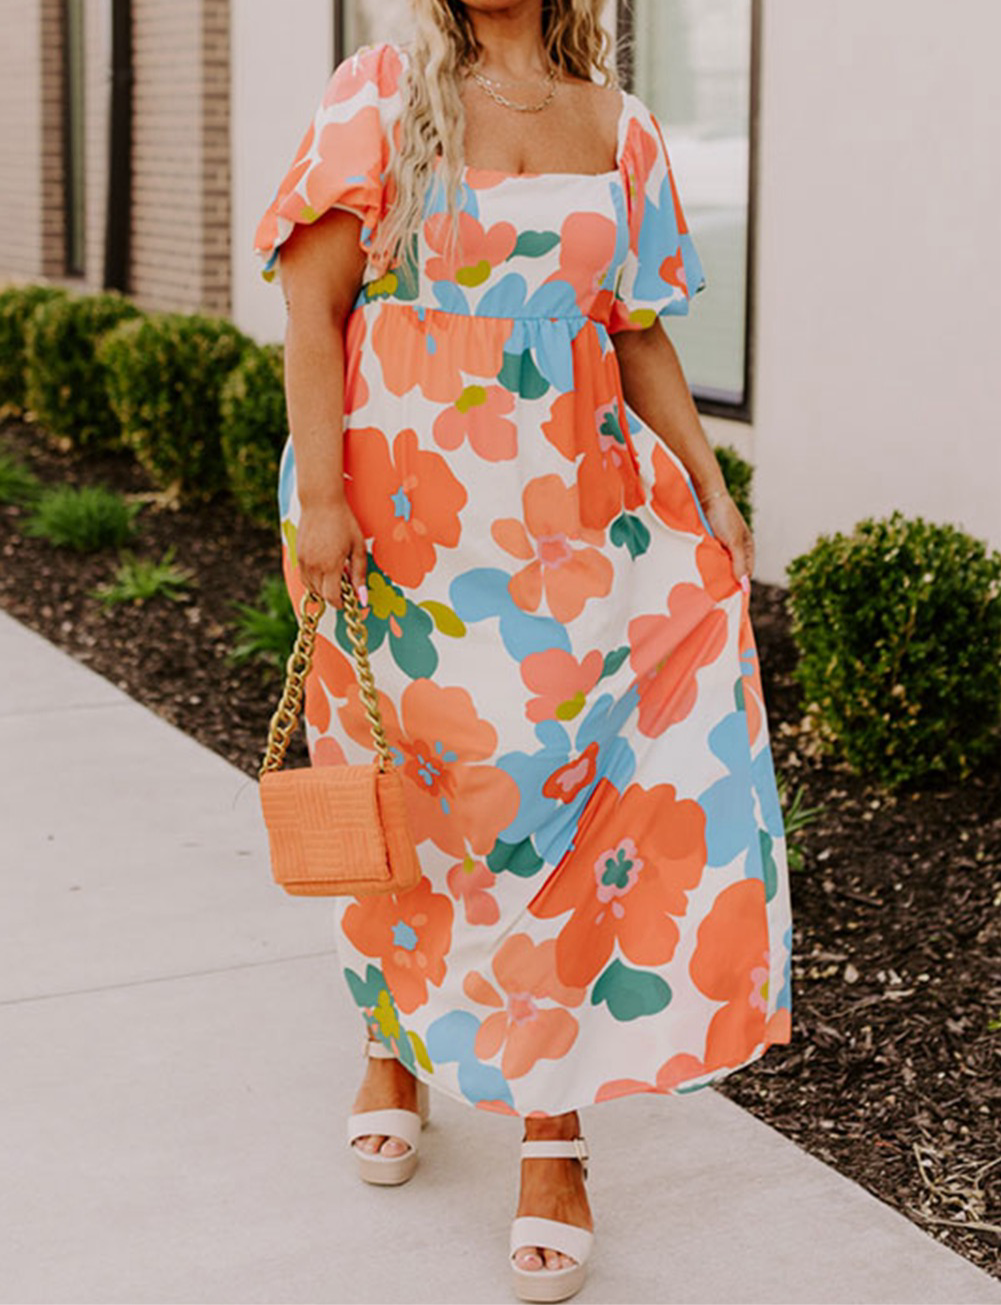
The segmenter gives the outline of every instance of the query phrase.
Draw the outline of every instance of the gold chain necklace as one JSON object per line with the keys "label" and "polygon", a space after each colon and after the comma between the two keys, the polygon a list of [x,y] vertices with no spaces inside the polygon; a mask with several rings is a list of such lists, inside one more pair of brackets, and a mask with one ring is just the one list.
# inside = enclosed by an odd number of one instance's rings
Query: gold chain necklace
{"label": "gold chain necklace", "polygon": [[545,108],[551,102],[555,95],[557,86],[557,70],[553,66],[547,75],[547,80],[549,87],[548,93],[540,103],[533,105],[518,104],[510,100],[495,90],[494,86],[501,84],[490,79],[474,68],[470,70],[473,78],[491,98],[503,106],[521,112],[538,112]]}

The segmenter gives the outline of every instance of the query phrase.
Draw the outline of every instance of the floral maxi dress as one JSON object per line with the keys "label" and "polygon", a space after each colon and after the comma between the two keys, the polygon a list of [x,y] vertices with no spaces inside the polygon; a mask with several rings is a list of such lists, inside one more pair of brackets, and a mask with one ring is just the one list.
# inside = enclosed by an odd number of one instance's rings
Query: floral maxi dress
{"label": "floral maxi dress", "polygon": [[[631,1093],[694,1091],[790,1040],[790,911],[785,841],[747,596],[701,510],[684,464],[625,404],[611,334],[681,312],[704,283],[657,121],[639,98],[623,94],[615,169],[607,174],[520,174],[464,169],[459,254],[449,255],[443,188],[434,176],[412,254],[381,274],[370,265],[345,329],[345,494],[368,542],[368,647],[390,746],[401,771],[424,877],[404,895],[332,899],[345,982],[369,1026],[419,1078],[479,1108],[516,1114],[557,1113]],[[386,43],[365,48],[335,68],[310,126],[255,235],[264,278],[274,280],[281,243],[333,206],[357,213],[366,252],[387,205],[388,146],[399,117],[406,48]],[[311,764],[369,763],[374,755],[341,611],[327,607],[305,702]],[[291,435],[285,443],[278,484],[284,575],[296,608],[303,593],[295,556],[299,503]]]}

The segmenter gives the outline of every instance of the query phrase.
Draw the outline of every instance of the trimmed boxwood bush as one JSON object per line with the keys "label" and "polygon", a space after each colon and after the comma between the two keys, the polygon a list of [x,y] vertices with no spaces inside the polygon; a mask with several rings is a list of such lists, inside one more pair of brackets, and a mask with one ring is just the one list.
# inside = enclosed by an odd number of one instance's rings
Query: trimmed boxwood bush
{"label": "trimmed boxwood bush", "polygon": [[5,287],[0,293],[0,411],[19,416],[24,414],[26,406],[26,332],[28,320],[35,308],[46,302],[67,297],[66,292],[56,287],[30,284]]}
{"label": "trimmed boxwood bush", "polygon": [[27,323],[26,404],[50,433],[66,438],[76,448],[121,448],[120,424],[108,401],[104,366],[96,351],[102,335],[122,321],[138,317],[139,309],[115,291],[99,294],[53,298],[34,309]]}
{"label": "trimmed boxwood bush", "polygon": [[793,674],[804,690],[807,711],[827,748],[841,753],[851,767],[889,788],[942,775],[965,777],[996,745],[1001,712],[1001,555],[952,525],[934,525],[896,512],[886,519],[860,521],[851,535],[821,536],[813,548],[790,563],[788,570],[792,632],[800,657]]}
{"label": "trimmed boxwood bush", "polygon": [[225,380],[252,342],[227,320],[198,314],[152,312],[137,320],[124,323],[102,339],[98,352],[107,369],[109,399],[121,423],[123,438],[154,483],[190,499],[208,499],[226,487],[226,477],[220,439],[220,391]]}
{"label": "trimmed boxwood bush", "polygon": [[236,503],[245,514],[262,525],[277,525],[277,482],[280,457],[288,432],[282,346],[275,344],[262,346],[252,345],[224,383],[221,394],[221,441],[230,490]]}
{"label": "trimmed boxwood bush", "polygon": [[749,527],[752,525],[751,487],[753,474],[753,467],[731,445],[714,446],[714,451],[723,474],[725,483],[730,494]]}

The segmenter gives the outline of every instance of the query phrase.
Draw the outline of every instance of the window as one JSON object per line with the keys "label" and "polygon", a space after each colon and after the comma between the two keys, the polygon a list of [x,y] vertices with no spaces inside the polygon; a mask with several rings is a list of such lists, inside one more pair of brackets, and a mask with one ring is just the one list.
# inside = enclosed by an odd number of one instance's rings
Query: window
{"label": "window", "polygon": [[387,40],[402,42],[408,39],[412,30],[409,0],[334,0],[334,62],[338,63],[361,46]]}
{"label": "window", "polygon": [[750,420],[751,243],[753,216],[753,129],[759,0],[619,0],[618,29],[624,44],[619,74],[624,82],[651,107],[663,124],[686,215],[706,272],[707,289],[696,301],[690,316],[665,321],[701,410],[743,420]]}
{"label": "window", "polygon": [[70,275],[83,275],[85,268],[85,183],[84,168],[85,146],[84,85],[84,0],[63,0],[63,155],[65,238],[65,274]]}

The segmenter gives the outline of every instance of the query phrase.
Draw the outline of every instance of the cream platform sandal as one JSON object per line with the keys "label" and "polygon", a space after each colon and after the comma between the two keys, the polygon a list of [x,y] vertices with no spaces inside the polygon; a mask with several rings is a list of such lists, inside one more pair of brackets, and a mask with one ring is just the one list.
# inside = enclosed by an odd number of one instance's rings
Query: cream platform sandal
{"label": "cream platform sandal", "polygon": [[[594,1239],[591,1231],[563,1222],[534,1216],[521,1216],[514,1219],[511,1227],[510,1250],[514,1291],[522,1301],[548,1303],[566,1300],[580,1290],[586,1278],[586,1265]],[[521,1158],[570,1158],[580,1160],[586,1180],[588,1155],[586,1139],[579,1137],[572,1140],[542,1140],[521,1142]],[[519,1269],[514,1260],[515,1251],[526,1245],[549,1248],[577,1260],[577,1265],[554,1271],[541,1266],[538,1270]]]}
{"label": "cream platform sandal", "polygon": [[[348,1143],[355,1156],[360,1176],[365,1182],[381,1185],[400,1185],[412,1177],[417,1167],[420,1133],[429,1116],[430,1109],[429,1092],[426,1084],[417,1080],[417,1111],[396,1108],[361,1112],[350,1115],[348,1121]],[[398,1156],[385,1156],[380,1153],[366,1154],[353,1145],[361,1137],[370,1135],[398,1137],[407,1143],[409,1150]],[[365,1045],[365,1056],[378,1059],[395,1059],[394,1054],[379,1041],[368,1039]]]}

